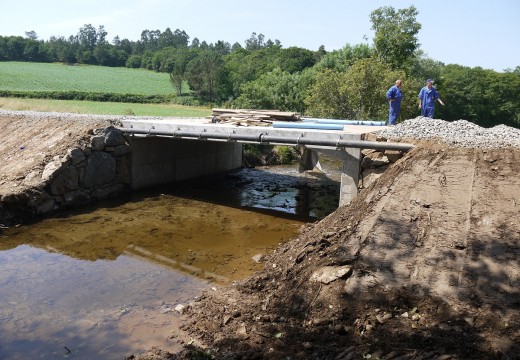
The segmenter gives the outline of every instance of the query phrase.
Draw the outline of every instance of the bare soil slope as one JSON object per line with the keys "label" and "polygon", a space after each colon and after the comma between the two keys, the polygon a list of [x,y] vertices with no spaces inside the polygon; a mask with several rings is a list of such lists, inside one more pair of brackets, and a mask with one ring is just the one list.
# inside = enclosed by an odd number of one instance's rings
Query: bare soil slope
{"label": "bare soil slope", "polygon": [[388,171],[348,206],[340,208],[322,221],[307,228],[300,237],[281,247],[266,263],[264,271],[231,288],[218,289],[193,305],[185,315],[190,322],[184,329],[202,345],[218,350],[217,358],[300,359],[418,359],[496,359],[520,358],[520,185],[520,148],[493,150],[453,148],[440,145],[421,144]]}

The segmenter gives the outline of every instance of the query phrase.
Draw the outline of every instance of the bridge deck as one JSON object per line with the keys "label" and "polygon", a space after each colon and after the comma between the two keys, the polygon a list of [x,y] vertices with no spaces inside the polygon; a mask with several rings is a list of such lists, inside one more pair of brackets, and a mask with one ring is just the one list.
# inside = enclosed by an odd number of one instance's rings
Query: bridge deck
{"label": "bridge deck", "polygon": [[[277,136],[291,138],[304,138],[337,140],[341,139],[362,140],[366,134],[383,130],[389,128],[385,126],[353,125],[347,125],[343,126],[343,130],[333,130],[294,128],[274,128],[270,126],[249,126],[225,124],[215,124],[205,118],[166,118],[158,120],[154,119],[147,120],[135,119],[128,119],[122,121],[125,132],[135,132],[137,134],[142,134],[147,133],[166,136],[171,132],[170,136],[181,137],[183,136],[174,135],[175,132],[186,133],[195,133],[234,134],[234,136],[246,135],[253,136],[259,136],[262,134],[276,137]],[[296,121],[290,123],[297,125]]]}

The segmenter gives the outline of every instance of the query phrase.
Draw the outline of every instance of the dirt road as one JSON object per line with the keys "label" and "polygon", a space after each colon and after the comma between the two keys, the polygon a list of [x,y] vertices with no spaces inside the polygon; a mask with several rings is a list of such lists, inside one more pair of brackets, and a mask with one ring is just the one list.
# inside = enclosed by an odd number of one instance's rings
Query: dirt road
{"label": "dirt road", "polygon": [[[392,166],[349,205],[341,208],[318,223],[308,225],[297,238],[283,245],[267,257],[264,270],[231,287],[217,288],[186,308],[183,317],[185,325],[173,335],[214,354],[220,359],[483,359],[518,359],[520,351],[520,148],[487,149],[451,147],[447,145],[421,142],[416,148]],[[85,141],[85,133],[94,126],[102,126],[104,122],[78,121],[64,122],[60,119],[32,122],[26,118],[14,119],[0,118],[4,130],[0,135],[0,194],[23,190],[23,178],[34,168],[78,142]],[[186,354],[168,354],[156,349],[136,357],[142,359],[188,358]]]}

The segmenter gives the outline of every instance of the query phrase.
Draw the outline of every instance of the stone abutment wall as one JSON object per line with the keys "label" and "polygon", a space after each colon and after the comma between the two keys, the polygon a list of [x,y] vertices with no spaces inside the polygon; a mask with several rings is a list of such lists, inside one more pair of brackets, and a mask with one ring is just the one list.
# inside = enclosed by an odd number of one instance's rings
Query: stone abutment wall
{"label": "stone abutment wall", "polygon": [[28,174],[23,181],[27,190],[14,194],[3,195],[0,202],[0,225],[9,226],[63,209],[75,207],[104,199],[130,190],[131,172],[131,149],[121,131],[113,127],[95,130],[88,147],[68,149],[65,155],[56,157],[41,170],[36,170]]}

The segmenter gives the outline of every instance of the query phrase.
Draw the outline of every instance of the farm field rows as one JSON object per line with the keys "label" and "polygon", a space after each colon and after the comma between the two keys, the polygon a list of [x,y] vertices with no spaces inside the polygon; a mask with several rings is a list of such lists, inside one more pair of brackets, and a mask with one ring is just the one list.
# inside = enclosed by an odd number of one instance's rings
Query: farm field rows
{"label": "farm field rows", "polygon": [[170,82],[168,74],[155,72],[149,70],[85,65],[67,65],[59,63],[2,62],[1,62],[0,63],[0,90],[19,91],[68,91],[125,94],[154,95],[168,95],[173,94],[175,90]]}

